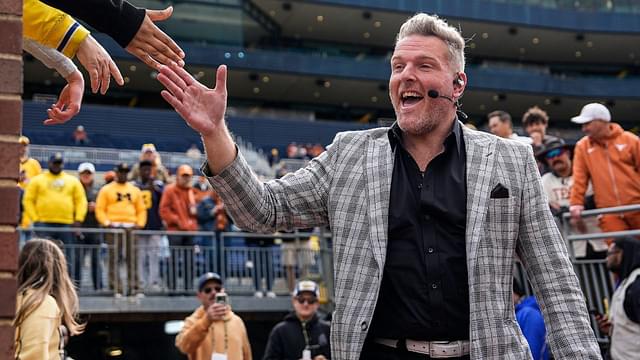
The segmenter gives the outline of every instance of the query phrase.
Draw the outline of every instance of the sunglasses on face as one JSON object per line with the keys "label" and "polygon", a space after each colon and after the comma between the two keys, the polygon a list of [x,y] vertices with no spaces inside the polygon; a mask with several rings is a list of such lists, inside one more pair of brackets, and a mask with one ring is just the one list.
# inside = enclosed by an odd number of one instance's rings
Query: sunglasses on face
{"label": "sunglasses on face", "polygon": [[310,298],[298,297],[296,299],[298,303],[303,304],[306,302],[307,304],[312,305],[316,303],[317,303],[318,300],[315,298]]}
{"label": "sunglasses on face", "polygon": [[213,287],[207,287],[203,288],[202,292],[206,294],[208,294],[212,292],[214,289],[216,292],[220,292],[222,289],[222,287],[220,286],[215,286]]}
{"label": "sunglasses on face", "polygon": [[555,149],[546,153],[545,156],[546,159],[551,159],[559,156],[563,154],[565,150],[563,149]]}

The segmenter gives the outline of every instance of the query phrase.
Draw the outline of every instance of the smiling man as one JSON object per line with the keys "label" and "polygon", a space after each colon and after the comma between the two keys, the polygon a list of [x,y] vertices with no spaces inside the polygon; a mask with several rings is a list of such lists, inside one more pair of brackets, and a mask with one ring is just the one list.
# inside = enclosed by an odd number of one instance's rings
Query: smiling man
{"label": "smiling man", "polygon": [[192,128],[201,133],[209,161],[202,168],[239,227],[250,231],[268,232],[330,225],[333,233],[335,288],[335,309],[331,326],[331,354],[333,359],[423,359],[427,358],[528,359],[531,353],[515,319],[512,298],[512,281],[515,255],[521,257],[548,323],[550,348],[556,358],[600,359],[599,350],[589,323],[585,303],[561,237],[548,208],[531,146],[465,128],[457,119],[457,104],[467,85],[464,63],[464,40],[458,30],[437,17],[419,13],[402,24],[391,61],[390,96],[398,121],[390,128],[338,133],[332,145],[304,168],[273,181],[260,182],[232,141],[224,120],[227,98],[225,65],[218,68],[215,90],[206,88],[178,66],[163,67],[158,78],[167,89],[161,93]]}

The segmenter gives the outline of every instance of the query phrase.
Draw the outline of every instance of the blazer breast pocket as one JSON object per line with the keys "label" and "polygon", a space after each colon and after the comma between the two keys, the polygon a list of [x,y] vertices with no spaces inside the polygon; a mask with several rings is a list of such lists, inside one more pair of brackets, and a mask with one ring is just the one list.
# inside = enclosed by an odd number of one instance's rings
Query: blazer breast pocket
{"label": "blazer breast pocket", "polygon": [[520,213],[520,207],[515,197],[510,196],[506,198],[492,198],[488,199],[487,225],[492,235],[500,237],[505,236],[511,236],[517,231]]}

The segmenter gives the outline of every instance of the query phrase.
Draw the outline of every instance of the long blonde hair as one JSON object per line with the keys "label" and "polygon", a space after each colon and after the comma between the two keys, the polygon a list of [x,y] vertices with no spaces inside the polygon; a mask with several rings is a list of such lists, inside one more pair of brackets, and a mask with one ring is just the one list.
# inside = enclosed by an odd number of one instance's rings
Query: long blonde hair
{"label": "long blonde hair", "polygon": [[84,331],[85,325],[80,323],[78,318],[79,306],[78,296],[68,273],[66,259],[60,247],[51,240],[43,239],[33,239],[26,242],[19,256],[18,285],[18,294],[25,296],[27,290],[32,290],[29,295],[24,298],[17,311],[13,324],[16,327],[20,326],[29,314],[42,304],[47,295],[53,296],[62,314],[62,322],[68,329],[71,335],[78,335]]}

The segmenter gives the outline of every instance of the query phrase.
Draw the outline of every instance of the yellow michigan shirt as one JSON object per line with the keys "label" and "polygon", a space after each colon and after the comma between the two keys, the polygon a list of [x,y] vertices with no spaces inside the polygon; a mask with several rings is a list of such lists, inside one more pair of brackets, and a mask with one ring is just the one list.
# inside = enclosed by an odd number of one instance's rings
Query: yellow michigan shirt
{"label": "yellow michigan shirt", "polygon": [[87,210],[87,202],[84,188],[78,179],[62,171],[57,175],[47,172],[36,176],[30,180],[25,190],[23,200],[24,211],[28,217],[33,222],[40,222],[66,224],[71,224],[75,221],[82,222],[86,216]]}
{"label": "yellow michigan shirt", "polygon": [[141,228],[145,226],[147,219],[147,210],[140,189],[130,183],[121,184],[114,181],[101,188],[97,197],[95,214],[99,223],[104,226],[108,226],[113,223],[122,223],[135,224]]}

